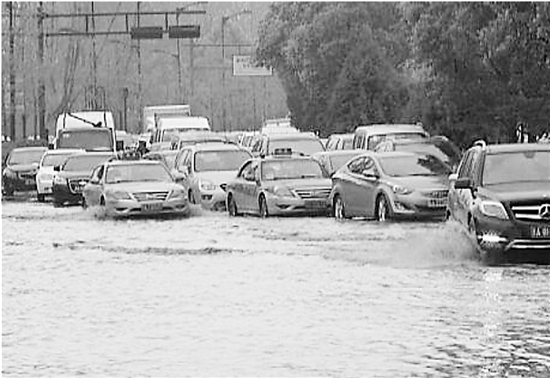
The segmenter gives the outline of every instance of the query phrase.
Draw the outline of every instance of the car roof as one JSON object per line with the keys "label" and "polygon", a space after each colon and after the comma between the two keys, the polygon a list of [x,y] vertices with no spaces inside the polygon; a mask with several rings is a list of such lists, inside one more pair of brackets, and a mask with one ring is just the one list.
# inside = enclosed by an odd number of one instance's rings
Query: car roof
{"label": "car roof", "polygon": [[267,162],[274,161],[286,161],[307,160],[315,160],[311,157],[313,156],[293,155],[269,155],[261,159],[260,157],[255,158],[256,160],[261,161]]}
{"label": "car roof", "polygon": [[66,149],[61,149],[47,150],[45,154],[46,155],[58,155],[69,154],[83,153],[87,152],[83,149],[76,149],[68,148]]}
{"label": "car roof", "polygon": [[486,150],[488,154],[493,154],[513,152],[541,151],[550,151],[550,144],[534,143],[510,143],[508,144],[495,144],[486,146]]}
{"label": "car roof", "polygon": [[229,151],[234,150],[241,151],[239,150],[247,151],[236,144],[228,142],[223,142],[213,141],[211,142],[206,142],[184,147],[186,149],[192,149],[196,151]]}
{"label": "car roof", "polygon": [[27,151],[31,152],[32,151],[37,151],[41,150],[48,151],[48,148],[43,146],[35,146],[31,147],[17,147],[11,150],[14,151],[23,151],[23,152]]}
{"label": "car roof", "polygon": [[356,128],[356,132],[365,132],[380,133],[389,131],[396,132],[424,132],[426,131],[422,126],[413,124],[377,124],[373,125],[360,126]]}
{"label": "car roof", "polygon": [[318,156],[325,156],[332,157],[330,156],[349,155],[358,155],[362,154],[366,151],[365,150],[353,149],[349,149],[345,150],[334,150],[315,152],[317,153],[312,154],[313,157]]}
{"label": "car roof", "polygon": [[133,165],[154,165],[161,164],[161,162],[156,160],[150,160],[144,159],[142,160],[115,160],[107,162],[107,165],[112,166]]}
{"label": "car roof", "polygon": [[78,159],[92,156],[99,157],[106,157],[104,158],[116,157],[116,155],[110,152],[109,153],[99,152],[86,152],[82,153],[77,153],[69,156],[68,159]]}
{"label": "car roof", "polygon": [[274,134],[263,134],[265,135],[271,140],[316,140],[320,139],[314,134],[309,132],[301,132],[297,133],[292,133],[284,134],[286,133]]}

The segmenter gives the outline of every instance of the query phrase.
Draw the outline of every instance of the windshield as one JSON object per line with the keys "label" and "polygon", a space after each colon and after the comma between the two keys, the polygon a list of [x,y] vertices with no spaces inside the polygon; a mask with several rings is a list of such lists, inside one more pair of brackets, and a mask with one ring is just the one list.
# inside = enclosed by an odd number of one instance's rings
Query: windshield
{"label": "windshield", "polygon": [[309,178],[323,178],[323,173],[321,167],[316,161],[304,159],[302,160],[292,160],[270,161],[264,162],[262,166],[262,180],[268,180],[294,179]]}
{"label": "windshield", "polygon": [[486,185],[506,183],[532,181],[550,181],[550,151],[529,151],[527,152],[515,152],[492,154],[488,154],[485,159],[482,183]]}
{"label": "windshield", "polygon": [[442,161],[450,165],[454,165],[457,161],[456,157],[448,155],[441,150],[441,149],[436,146],[432,144],[422,143],[417,144],[410,144],[396,145],[394,150],[399,151],[418,152],[432,155],[438,158]]}
{"label": "windshield", "polygon": [[222,151],[205,151],[196,153],[195,158],[195,172],[210,171],[224,171],[237,170],[246,160],[250,158],[250,154],[245,151],[237,150],[226,150]]}
{"label": "windshield", "polygon": [[162,132],[162,136],[161,141],[164,142],[169,142],[173,140],[173,138],[177,138],[178,135],[183,132],[208,131],[208,129],[204,127],[196,126],[198,127],[185,127],[179,128],[167,129]]}
{"label": "windshield", "polygon": [[129,164],[127,165],[120,165],[108,167],[106,173],[105,182],[110,183],[146,181],[151,181],[170,182],[174,180],[162,164]]}
{"label": "windshield", "polygon": [[68,158],[63,167],[63,171],[91,171],[97,166],[108,160],[111,156],[102,155],[98,156],[93,156],[84,154],[77,156]]}
{"label": "windshield", "polygon": [[426,134],[418,132],[399,132],[401,133],[381,134],[377,135],[373,135],[368,138],[368,142],[367,149],[370,150],[374,150],[378,144],[384,141],[389,140],[401,140],[405,139],[412,140],[426,140],[427,138]]}
{"label": "windshield", "polygon": [[46,150],[45,149],[41,150],[13,150],[10,156],[8,163],[10,165],[26,165],[28,164],[39,163],[42,157]]}
{"label": "windshield", "polygon": [[320,141],[316,139],[285,139],[281,140],[277,139],[278,140],[271,140],[269,143],[269,153],[273,153],[277,149],[286,149],[290,148],[293,153],[307,155],[311,155],[317,152],[324,151],[324,147]]}
{"label": "windshield", "polygon": [[428,176],[447,175],[451,173],[450,168],[444,163],[432,155],[420,155],[416,156],[398,156],[380,157],[379,161],[382,169],[387,175],[395,177],[416,176]]}
{"label": "windshield", "polygon": [[56,166],[61,165],[65,162],[68,157],[76,153],[74,152],[69,152],[65,154],[46,154],[43,159],[42,162],[42,166],[46,167],[47,166]]}
{"label": "windshield", "polygon": [[62,130],[59,137],[58,144],[58,148],[77,148],[84,149],[88,151],[109,151],[113,150],[113,143],[111,130],[106,128],[101,129],[78,130]]}

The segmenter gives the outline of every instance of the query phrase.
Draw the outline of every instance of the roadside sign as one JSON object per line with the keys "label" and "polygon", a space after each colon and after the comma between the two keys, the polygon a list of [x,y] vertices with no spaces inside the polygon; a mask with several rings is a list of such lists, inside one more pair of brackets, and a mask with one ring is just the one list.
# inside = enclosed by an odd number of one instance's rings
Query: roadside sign
{"label": "roadside sign", "polygon": [[271,68],[267,68],[262,66],[255,66],[252,62],[251,55],[233,55],[233,76],[272,76],[273,73]]}

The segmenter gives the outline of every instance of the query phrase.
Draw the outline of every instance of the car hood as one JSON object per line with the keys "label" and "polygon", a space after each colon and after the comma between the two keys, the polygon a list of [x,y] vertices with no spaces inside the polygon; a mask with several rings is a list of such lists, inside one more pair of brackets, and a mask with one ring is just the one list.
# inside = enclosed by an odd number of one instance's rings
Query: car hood
{"label": "car hood", "polygon": [[327,178],[306,178],[302,179],[296,179],[274,180],[263,182],[268,186],[286,186],[291,189],[310,188],[329,188],[333,185],[331,179]]}
{"label": "car hood", "polygon": [[449,186],[448,176],[411,176],[407,177],[389,177],[384,180],[393,184],[397,184],[408,188],[417,190],[438,189],[447,189]]}
{"label": "car hood", "polygon": [[107,188],[111,190],[131,192],[145,192],[164,191],[168,191],[172,190],[177,187],[182,187],[174,182],[148,181],[143,182],[125,182],[113,184],[107,184]]}
{"label": "car hood", "polygon": [[24,172],[29,172],[36,171],[38,166],[36,165],[38,164],[35,163],[31,164],[27,164],[9,165],[8,167],[11,171],[19,173]]}
{"label": "car hood", "polygon": [[237,170],[233,171],[218,171],[198,172],[195,174],[195,178],[201,180],[207,180],[211,182],[215,185],[220,185],[226,183],[233,180],[237,174]]}
{"label": "car hood", "polygon": [[524,182],[520,182],[501,184],[490,185],[480,188],[478,192],[480,196],[484,196],[496,199],[505,202],[524,201],[540,199],[550,199],[550,180],[548,181]]}

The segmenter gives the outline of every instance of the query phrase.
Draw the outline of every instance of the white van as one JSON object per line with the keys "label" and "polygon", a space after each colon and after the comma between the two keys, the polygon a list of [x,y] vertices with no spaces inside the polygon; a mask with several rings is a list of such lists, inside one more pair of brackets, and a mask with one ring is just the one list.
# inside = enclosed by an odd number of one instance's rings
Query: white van
{"label": "white van", "polygon": [[67,128],[80,128],[101,127],[105,127],[115,129],[114,117],[110,111],[81,111],[79,112],[70,112],[62,113],[58,116],[56,124],[56,137],[59,133],[59,130]]}
{"label": "white van", "polygon": [[375,125],[361,126],[356,128],[353,141],[353,149],[375,150],[378,144],[387,140],[400,140],[404,139],[411,140],[426,140],[429,138],[429,134],[421,125],[407,124],[379,124]]}
{"label": "white van", "polygon": [[173,136],[175,136],[182,132],[193,131],[211,131],[207,117],[190,116],[188,117],[163,117],[158,120],[153,139],[153,143],[171,142]]}

